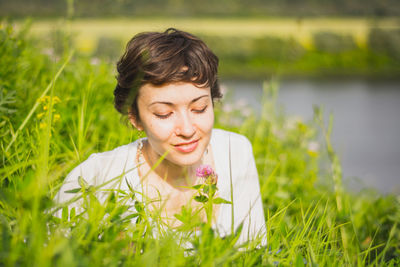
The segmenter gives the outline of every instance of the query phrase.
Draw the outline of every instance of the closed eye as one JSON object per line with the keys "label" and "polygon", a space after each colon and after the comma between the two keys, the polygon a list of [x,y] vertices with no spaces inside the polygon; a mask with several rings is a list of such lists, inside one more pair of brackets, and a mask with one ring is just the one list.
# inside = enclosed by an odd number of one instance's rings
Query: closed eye
{"label": "closed eye", "polygon": [[204,108],[200,109],[193,109],[192,111],[196,113],[201,113],[205,112],[206,108],[207,110],[208,105],[207,104]]}
{"label": "closed eye", "polygon": [[162,119],[166,119],[172,115],[172,112],[165,114],[158,114],[154,113],[154,115],[158,118]]}

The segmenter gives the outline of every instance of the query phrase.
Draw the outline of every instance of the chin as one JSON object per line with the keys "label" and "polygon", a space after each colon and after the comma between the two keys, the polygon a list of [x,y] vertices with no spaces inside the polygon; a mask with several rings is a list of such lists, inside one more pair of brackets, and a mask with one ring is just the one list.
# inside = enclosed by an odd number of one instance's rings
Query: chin
{"label": "chin", "polygon": [[167,156],[167,160],[174,164],[181,166],[190,166],[195,164],[201,161],[202,155],[204,153],[193,153],[193,155],[178,155],[170,157]]}
{"label": "chin", "polygon": [[190,166],[195,164],[201,161],[203,155],[205,150],[206,149],[202,147],[198,147],[196,150],[190,153],[181,153],[177,151],[175,151],[166,157],[168,161],[169,161],[174,164],[181,166]]}

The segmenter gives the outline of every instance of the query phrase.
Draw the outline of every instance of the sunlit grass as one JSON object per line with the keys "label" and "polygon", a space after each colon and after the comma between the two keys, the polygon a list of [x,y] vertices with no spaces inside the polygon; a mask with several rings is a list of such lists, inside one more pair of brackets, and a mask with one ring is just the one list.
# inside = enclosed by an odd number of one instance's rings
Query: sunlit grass
{"label": "sunlit grass", "polygon": [[[138,133],[127,126],[114,109],[112,95],[115,84],[113,66],[102,61],[94,62],[88,57],[77,54],[73,56],[68,46],[58,54],[46,52],[47,45],[31,42],[24,32],[15,31],[9,27],[1,29],[0,97],[0,149],[1,153],[0,172],[0,264],[8,266],[115,266],[128,265],[153,266],[211,266],[292,265],[299,266],[398,265],[400,254],[400,197],[391,195],[381,196],[372,190],[353,195],[341,186],[341,164],[329,140],[332,124],[326,129],[321,119],[321,111],[316,112],[316,123],[290,119],[275,107],[279,83],[273,80],[265,83],[261,117],[251,113],[245,114],[243,105],[232,102],[229,110],[223,103],[216,106],[216,127],[235,131],[246,135],[252,143],[260,180],[262,197],[268,231],[266,247],[260,247],[260,239],[238,248],[235,244],[236,234],[222,239],[205,224],[201,224],[202,235],[186,234],[194,229],[188,214],[180,217],[185,223],[185,231],[171,231],[160,227],[159,213],[150,213],[140,201],[135,204],[136,211],[128,210],[127,201],[139,197],[134,190],[114,191],[105,202],[96,201],[95,191],[103,188],[92,188],[81,181],[82,195],[77,195],[87,208],[83,213],[57,205],[52,200],[68,172],[93,153],[110,150],[138,139]],[[55,209],[59,211],[58,217],[52,216]],[[140,221],[132,222],[131,219],[141,217]],[[325,153],[331,158],[325,162]],[[317,137],[322,133],[325,141]],[[329,167],[323,170],[321,163]]]}

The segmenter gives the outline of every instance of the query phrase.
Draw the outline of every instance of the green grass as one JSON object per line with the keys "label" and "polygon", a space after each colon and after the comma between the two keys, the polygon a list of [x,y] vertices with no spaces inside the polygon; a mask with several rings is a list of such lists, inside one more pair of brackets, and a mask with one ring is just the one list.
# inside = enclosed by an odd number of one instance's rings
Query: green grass
{"label": "green grass", "polygon": [[[193,236],[189,234],[193,226],[188,217],[181,231],[163,231],[156,222],[159,215],[150,213],[138,201],[135,213],[127,213],[126,201],[137,196],[132,192],[114,192],[105,203],[97,202],[92,188],[81,195],[87,209],[84,214],[58,206],[52,200],[67,173],[94,152],[105,151],[137,139],[139,134],[126,125],[114,109],[112,95],[115,83],[113,66],[105,62],[93,62],[90,58],[70,51],[67,40],[55,54],[45,43],[28,39],[26,31],[16,31],[6,25],[0,30],[0,51],[2,58],[0,65],[0,147],[1,151],[0,174],[0,264],[6,266],[137,266],[198,266],[249,266],[254,265],[277,266],[299,266],[398,265],[400,256],[400,197],[392,195],[382,196],[372,190],[366,190],[356,194],[348,193],[341,183],[341,164],[329,141],[332,124],[325,125],[321,120],[321,110],[316,110],[315,122],[308,123],[290,118],[277,111],[275,103],[279,85],[273,81],[265,83],[262,116],[243,115],[243,107],[238,103],[228,112],[222,103],[216,107],[216,127],[235,131],[246,135],[252,142],[259,174],[267,227],[268,247],[259,247],[259,241],[255,240],[239,249],[235,244],[236,234],[223,239],[210,230],[207,224],[201,225],[203,235]],[[53,216],[53,210],[60,208],[61,218]],[[136,223],[130,223],[133,217],[141,219]],[[192,244],[190,251],[181,244]],[[326,139],[320,142],[320,134]],[[321,163],[330,166],[326,170]]]}

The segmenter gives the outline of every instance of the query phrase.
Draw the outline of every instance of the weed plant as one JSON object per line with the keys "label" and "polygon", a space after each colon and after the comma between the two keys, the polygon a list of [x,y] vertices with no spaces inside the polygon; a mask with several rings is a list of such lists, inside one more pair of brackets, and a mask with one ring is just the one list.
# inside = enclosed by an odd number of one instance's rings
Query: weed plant
{"label": "weed plant", "polygon": [[[53,199],[67,173],[94,152],[106,151],[137,139],[139,135],[114,111],[112,93],[115,85],[114,66],[72,52],[71,48],[55,54],[53,49],[38,41],[28,39],[24,30],[16,32],[9,25],[3,25],[0,31],[0,137],[1,160],[0,165],[0,265],[5,266],[213,266],[300,266],[399,265],[400,251],[400,197],[392,195],[382,196],[371,190],[356,194],[348,193],[341,183],[341,165],[330,142],[331,122],[327,127],[321,118],[322,111],[316,110],[315,123],[307,123],[289,118],[278,112],[275,103],[278,85],[273,82],[266,84],[261,117],[251,113],[245,116],[238,105],[227,113],[222,103],[216,106],[216,127],[235,131],[246,135],[252,143],[259,175],[267,226],[267,246],[262,246],[259,239],[240,246],[236,244],[238,232],[222,238],[207,224],[198,223],[184,208],[178,216],[183,223],[179,230],[170,230],[161,223],[157,212],[149,212],[144,201],[137,201],[142,197],[132,189],[128,191],[112,191],[104,202],[98,201],[95,194],[102,187],[94,188],[82,181],[76,191],[85,208],[83,212],[54,203]],[[320,170],[321,162],[325,153],[329,156],[329,170]],[[127,203],[131,200],[136,201],[133,213]],[[324,144],[319,141],[319,133],[325,138]],[[193,229],[201,229],[201,235]]]}

